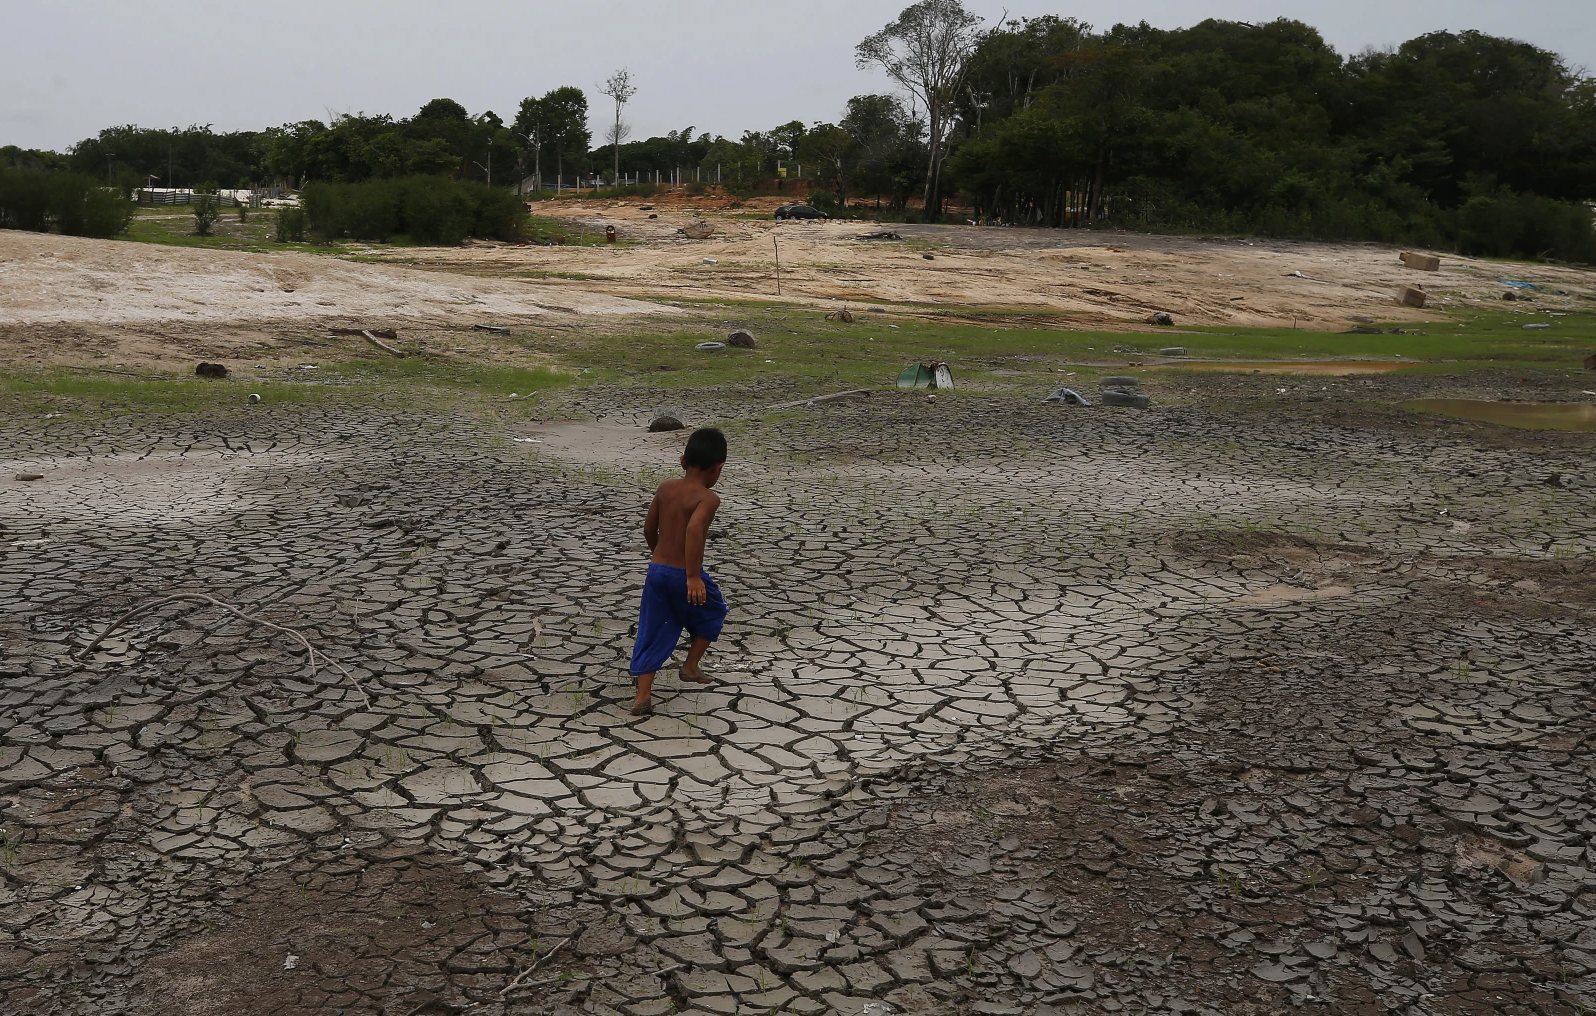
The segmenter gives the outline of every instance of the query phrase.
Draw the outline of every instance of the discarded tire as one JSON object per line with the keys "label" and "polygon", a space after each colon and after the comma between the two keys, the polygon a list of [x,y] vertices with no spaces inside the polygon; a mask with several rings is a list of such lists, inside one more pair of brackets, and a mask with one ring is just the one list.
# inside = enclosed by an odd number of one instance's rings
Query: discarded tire
{"label": "discarded tire", "polygon": [[709,341],[696,344],[695,349],[702,352],[717,352],[724,351],[727,347],[727,343],[716,341]]}
{"label": "discarded tire", "polygon": [[1112,390],[1101,392],[1102,403],[1107,406],[1131,407],[1141,409],[1150,408],[1150,397],[1144,394]]}
{"label": "discarded tire", "polygon": [[755,337],[752,332],[746,329],[738,329],[728,335],[727,344],[734,347],[751,349],[756,348],[757,344]]}

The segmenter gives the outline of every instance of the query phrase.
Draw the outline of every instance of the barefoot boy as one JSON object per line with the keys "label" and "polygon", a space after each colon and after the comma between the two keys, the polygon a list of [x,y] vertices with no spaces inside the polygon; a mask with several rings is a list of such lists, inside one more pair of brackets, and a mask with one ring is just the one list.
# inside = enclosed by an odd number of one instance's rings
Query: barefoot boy
{"label": "barefoot boy", "polygon": [[721,498],[711,489],[719,479],[728,453],[724,434],[716,428],[702,428],[691,434],[680,462],[686,475],[659,485],[646,518],[644,536],[653,553],[644,586],[636,641],[630,669],[639,689],[631,709],[632,716],[652,713],[651,690],[655,674],[671,657],[685,628],[692,637],[690,649],[680,673],[685,682],[711,684],[698,665],[709,644],[719,637],[728,609],[719,589],[703,567],[705,537]]}

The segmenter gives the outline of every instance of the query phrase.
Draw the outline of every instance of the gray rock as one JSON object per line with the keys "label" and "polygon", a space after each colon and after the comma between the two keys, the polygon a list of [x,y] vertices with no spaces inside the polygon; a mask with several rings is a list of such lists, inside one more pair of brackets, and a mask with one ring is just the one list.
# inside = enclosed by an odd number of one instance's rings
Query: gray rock
{"label": "gray rock", "polygon": [[685,424],[678,418],[672,415],[666,414],[655,417],[650,423],[647,428],[649,432],[667,432],[685,429]]}

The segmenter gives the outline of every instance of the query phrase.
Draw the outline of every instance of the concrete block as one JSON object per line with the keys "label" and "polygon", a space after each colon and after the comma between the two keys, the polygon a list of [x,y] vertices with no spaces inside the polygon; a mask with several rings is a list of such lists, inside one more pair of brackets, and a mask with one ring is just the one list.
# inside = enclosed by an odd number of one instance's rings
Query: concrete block
{"label": "concrete block", "polygon": [[1402,252],[1399,259],[1409,267],[1417,270],[1434,272],[1439,270],[1441,260],[1436,256],[1420,254],[1409,252]]}

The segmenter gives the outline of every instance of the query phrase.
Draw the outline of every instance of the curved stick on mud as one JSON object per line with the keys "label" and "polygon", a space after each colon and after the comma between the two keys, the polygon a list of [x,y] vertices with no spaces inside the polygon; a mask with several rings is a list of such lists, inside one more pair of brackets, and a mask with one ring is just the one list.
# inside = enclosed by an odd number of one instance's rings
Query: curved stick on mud
{"label": "curved stick on mud", "polygon": [[573,934],[564,938],[515,977],[498,993],[503,997],[519,986],[523,980],[573,940],[577,936]]}
{"label": "curved stick on mud", "polygon": [[[174,602],[202,602],[219,607],[245,621],[293,637],[306,651],[312,678],[318,674],[317,651],[301,632],[247,613],[232,605],[206,594],[189,593],[172,595],[138,605],[125,613],[110,624],[84,649],[75,655],[74,659],[83,660],[92,654],[109,634],[140,613]],[[337,669],[360,695],[369,709],[372,703],[368,693],[341,664],[322,655],[322,660]]]}

